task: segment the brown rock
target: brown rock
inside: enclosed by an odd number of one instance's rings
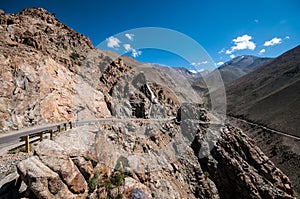
[[[35,153],[38,155],[42,162],[52,170],[57,173],[58,173],[61,178],[66,184],[70,190],[71,191],[75,194],[81,194],[87,192],[88,188],[87,189],[87,184],[84,178],[74,163],[69,156],[65,153],[63,148],[54,142],[50,140],[43,140],[45,141],[41,142],[35,150]]]
[[[83,157],[76,157],[72,159],[75,164],[78,168],[86,180],[87,180],[92,176],[94,171],[93,166],[91,162],[92,161],[87,160]]]
[[[43,164],[38,158],[39,157],[34,156],[27,159],[21,162],[18,166],[18,172],[22,179],[38,198],[74,198],[75,196],[68,188],[63,182],[60,178],[59,175]]]

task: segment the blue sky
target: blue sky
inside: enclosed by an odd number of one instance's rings
[[[182,66],[192,69],[191,65],[197,65],[197,69],[206,67],[205,59],[185,60],[174,52],[168,52],[164,50],[150,49],[137,49],[137,43],[146,38],[128,31],[129,36],[121,38],[115,37],[115,35],[128,30],[145,27],[160,27],[176,31],[185,35],[200,44],[210,57],[210,62],[219,63],[226,62],[235,56],[244,55],[252,55],[268,57],[275,57],[300,44],[300,0],[257,0],[247,1],[237,0],[227,1],[205,0],[174,1],[168,0],[108,0],[87,0],[83,1],[75,0],[53,0],[49,1],[41,0],[0,0],[0,8],[9,13],[14,13],[29,7],[42,7],[55,14],[58,19],[75,30],[89,37],[95,46],[106,41],[105,48],[117,51],[135,57],[138,61],[156,63],[178,67]],[[170,42],[185,52],[190,50],[178,41],[170,38]],[[154,35],[158,42],[164,42],[158,35]],[[116,42],[120,46],[112,45],[108,45],[108,42]],[[204,56],[202,51],[199,56]],[[193,56],[198,57],[197,52]]]

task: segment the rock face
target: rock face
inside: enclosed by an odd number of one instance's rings
[[[22,128],[22,127],[61,121],[104,117],[111,116],[105,102],[103,93],[97,89],[94,79],[99,79],[101,73],[100,68],[108,65],[113,60],[104,53],[94,48],[86,37],[77,33],[56,20],[54,16],[43,9],[26,9],[17,14],[0,14],[0,45],[1,85],[0,98],[1,105],[0,108],[0,127],[2,131]],[[85,69],[89,66],[91,68],[89,72]],[[85,67],[80,68],[84,63]]]
[[[113,116],[120,117],[147,118],[163,118],[175,116],[180,104],[180,100],[178,97],[178,93],[176,94],[168,87],[153,81],[153,76],[163,75],[162,71],[156,68],[149,70],[148,66],[134,66],[136,67],[129,66],[120,59],[117,61],[112,63],[104,70],[100,79],[100,89],[103,93],[107,93],[106,98],[105,98],[111,113]],[[171,79],[167,79],[166,82],[171,82]],[[148,69],[148,71],[144,71],[144,69]]]

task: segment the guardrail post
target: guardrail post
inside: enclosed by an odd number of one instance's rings
[[[43,139],[43,132],[41,132],[39,133],[40,139],[41,142]]]
[[[67,123],[64,123],[64,129],[66,132],[67,128]]]
[[[54,130],[50,129],[48,131],[50,134],[50,140],[53,140],[53,131]]]
[[[29,153],[30,151],[30,144],[29,135],[25,136],[24,135],[26,149],[26,153]]]
[[[72,127],[72,122],[71,121],[69,122],[70,128],[71,130],[73,126]]]
[[[60,125],[57,126],[58,132],[59,132],[63,131],[62,130]]]

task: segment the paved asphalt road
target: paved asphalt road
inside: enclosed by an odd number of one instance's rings
[[[45,131],[49,129],[53,129],[55,131],[57,130],[57,126],[59,125],[53,125],[51,126],[43,127],[30,130],[19,131],[15,132],[8,133],[3,136],[0,137],[0,151],[3,148],[19,143],[19,139],[22,135],[23,136],[31,134],[40,132]]]
[[[53,129],[53,131],[57,131],[57,126],[60,125],[63,127],[63,123],[58,123],[53,125],[41,127],[34,128],[29,130],[27,129],[14,132],[8,133],[1,135],[0,133],[0,152],[3,148],[8,147],[19,143],[19,139],[22,135],[23,136],[44,131],[51,129]],[[120,122],[137,121],[158,122],[162,122],[169,121],[175,119],[174,116],[173,118],[157,119],[141,119],[127,118],[123,119],[119,118],[106,118],[94,120],[91,120],[81,121],[73,123],[74,127],[78,126],[82,126],[88,124],[93,124],[105,122]],[[291,135],[262,126],[245,120],[239,119],[240,120],[247,123],[258,127],[263,128],[273,133],[275,133],[284,136],[290,137],[297,140],[300,140],[300,138],[295,136]],[[69,124],[68,123],[67,128],[69,128]]]
[[[53,129],[53,131],[57,131],[57,126],[60,125],[63,127],[63,123],[58,123],[56,124],[44,127],[39,127],[32,129],[28,130],[28,129],[10,132],[11,133],[6,133],[2,135],[0,133],[0,150],[6,147],[17,144],[19,143],[19,139],[22,135],[23,136],[44,131],[51,129]],[[88,124],[93,124],[105,122],[118,122],[137,121],[150,121],[148,122],[154,121],[159,122],[159,121],[163,122],[171,120],[175,118],[155,119],[133,119],[129,118],[124,119],[116,118],[102,118],[104,119],[91,120],[81,121],[73,123],[73,126],[80,126]],[[67,124],[67,128],[69,128],[69,124]]]

